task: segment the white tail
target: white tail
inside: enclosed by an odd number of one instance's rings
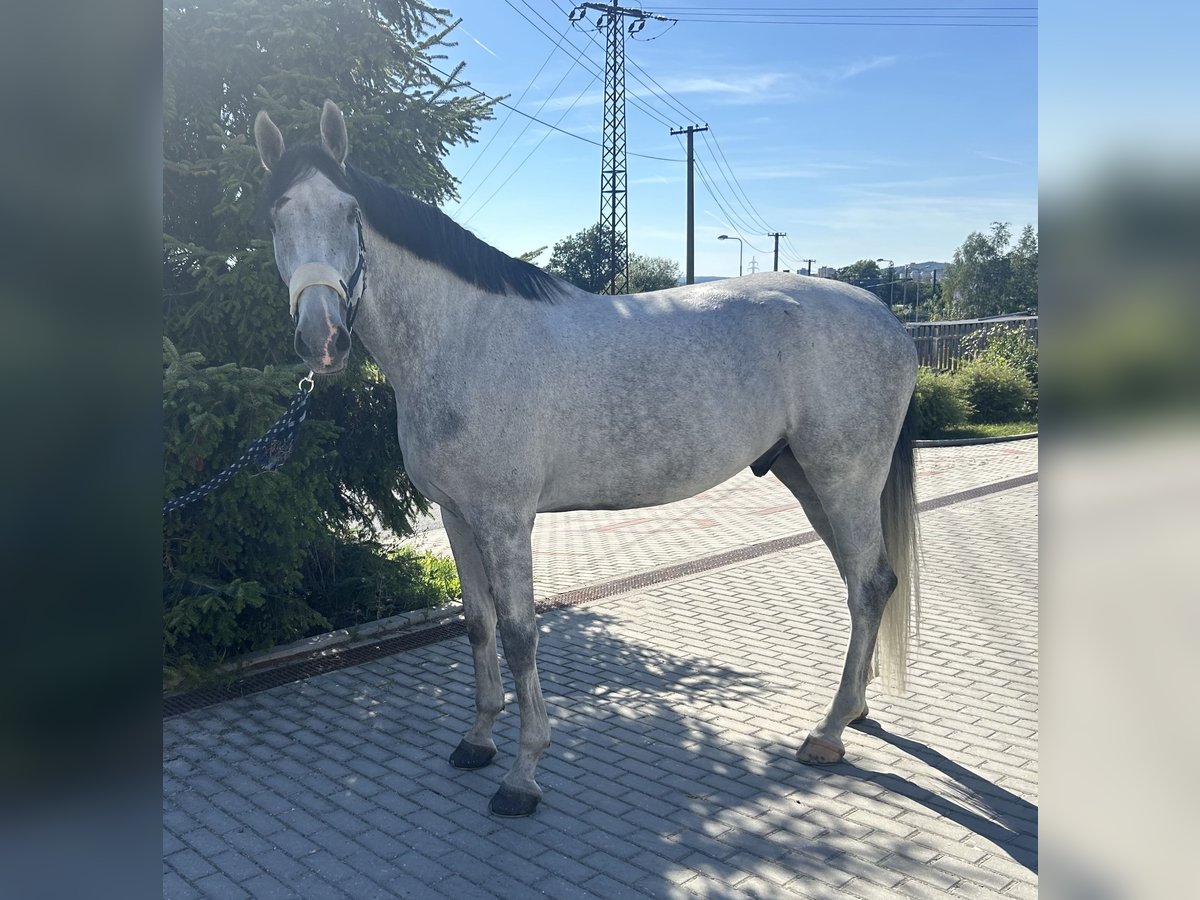
[[[887,555],[898,580],[897,585],[885,608],[876,644],[875,667],[881,676],[884,690],[891,695],[903,695],[906,691],[906,678],[910,633],[919,631],[920,603],[919,576],[919,531],[917,505],[915,493],[914,444],[917,428],[916,398],[914,394],[894,450],[892,464],[881,498],[881,518]]]

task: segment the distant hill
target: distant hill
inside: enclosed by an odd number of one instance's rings
[[[909,268],[910,274],[914,277],[920,276],[924,278],[929,278],[932,272],[936,271],[939,277],[942,277],[946,268],[950,264],[943,262],[928,261],[920,263],[912,263]],[[901,270],[903,266],[897,265],[897,270]]]
[[[721,280],[728,277],[736,277],[734,276],[695,276],[694,283],[700,283]],[[685,276],[680,276],[677,280],[677,285],[683,285],[687,283]]]
[[[908,264],[909,276],[915,279],[926,280],[931,280],[932,273],[936,272],[939,279],[943,278],[945,270],[949,264],[944,262],[932,261]],[[698,283],[708,282],[736,276],[696,276],[694,282]],[[905,264],[897,263],[895,269],[898,278],[904,278]],[[686,283],[685,277],[681,276],[677,281],[677,285],[682,285]],[[886,276],[886,266],[881,264],[881,270]]]

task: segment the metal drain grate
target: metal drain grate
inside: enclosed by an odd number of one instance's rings
[[[321,656],[244,677],[230,684],[199,689],[163,699],[163,717],[168,718],[222,702],[465,635],[465,621],[456,619],[414,631],[351,648],[326,650]],[[743,547],[730,551],[621,578],[558,594],[539,602],[535,608],[538,614],[553,610],[569,608],[605,599],[811,543],[819,539],[815,532],[808,531]],[[919,504],[919,511],[925,512],[1037,482],[1037,472],[932,499]]]

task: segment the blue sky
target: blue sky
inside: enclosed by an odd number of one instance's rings
[[[624,3],[681,19],[674,27],[654,22],[626,43],[628,92],[639,99],[627,105],[630,250],[684,262],[686,190],[683,138],[669,135],[671,128],[708,123],[711,132],[697,135],[696,275],[736,275],[739,245],[715,239],[723,233],[744,237],[746,271],[755,256],[760,269],[770,269],[773,242],[764,232],[782,231],[780,268],[846,264],[862,258],[886,257],[902,263],[949,259],[970,231],[986,230],[992,221],[1009,221],[1016,230],[1037,220],[1037,28],[742,24],[689,22],[680,0],[659,5]],[[460,200],[442,208],[485,240],[513,255],[553,243],[598,221],[600,149],[499,108],[496,120],[483,126],[478,144],[453,149],[447,166],[461,181]],[[603,41],[592,20],[569,26],[570,0],[461,0],[447,5],[463,20],[445,66],[465,60],[464,78],[491,96],[510,94],[508,103],[576,135],[600,141],[603,105]],[[950,15],[982,15],[962,0],[926,0],[925,10]],[[759,0],[753,6],[798,9],[784,1]],[[996,15],[1037,15],[1034,10],[992,11]],[[841,5],[846,15],[881,15]],[[707,0],[714,9],[746,8]]]

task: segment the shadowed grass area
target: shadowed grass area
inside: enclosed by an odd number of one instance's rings
[[[948,426],[928,435],[929,439],[956,439],[1009,436],[1021,435],[1038,431],[1038,424],[1036,420],[1020,420],[1020,421],[1001,423],[971,423]]]

